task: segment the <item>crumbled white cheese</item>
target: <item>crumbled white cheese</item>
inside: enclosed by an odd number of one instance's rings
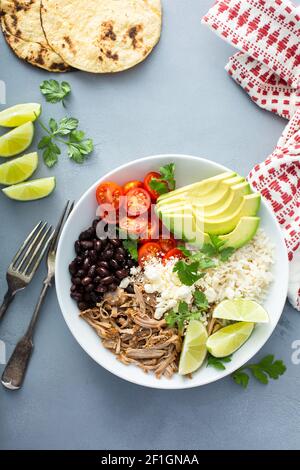
[[[174,264],[178,261],[175,259],[171,259],[164,264],[158,258],[153,258],[146,263],[145,263],[143,275],[144,288],[146,293],[157,293],[156,306],[154,317],[157,319],[161,319],[166,312],[177,307],[179,301],[184,301],[191,305],[193,298],[194,286],[186,286],[182,284],[178,277],[177,273],[173,272]]]

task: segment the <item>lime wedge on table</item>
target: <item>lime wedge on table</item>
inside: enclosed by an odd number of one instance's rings
[[[12,199],[20,201],[29,201],[43,198],[47,196],[54,190],[56,182],[54,177],[49,177],[47,178],[37,179],[4,188],[3,191],[5,195]]]
[[[31,121],[8,132],[0,137],[0,157],[9,157],[14,156],[22,152],[28,148],[32,141],[34,133],[34,127]]]
[[[247,340],[250,336],[252,332],[254,327],[254,323],[246,322],[238,322],[225,327],[219,330],[208,338],[206,345],[208,350],[213,356],[218,357],[225,357],[231,354],[241,347]]]
[[[241,321],[259,323],[267,323],[269,319],[268,315],[264,308],[256,302],[251,300],[243,299],[236,299],[234,300],[225,300],[218,304],[213,313],[213,317],[216,318],[229,320],[236,321]]]
[[[202,322],[195,320],[191,320],[187,328],[179,363],[179,375],[185,375],[193,372],[201,366],[206,356],[207,352],[206,346],[207,336],[207,332],[205,327]]]
[[[0,165],[0,183],[6,185],[10,185],[22,182],[28,179],[33,173],[36,169],[38,165],[38,154],[35,152],[33,152],[8,162]]]
[[[40,115],[41,111],[41,105],[37,103],[27,103],[25,104],[21,104],[13,106],[4,110],[0,114],[0,125],[6,127],[16,127],[31,121],[35,121],[38,116]]]

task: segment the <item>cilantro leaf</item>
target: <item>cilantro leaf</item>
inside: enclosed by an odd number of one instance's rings
[[[237,383],[245,388],[247,387],[249,380],[249,375],[244,371],[249,370],[252,374],[253,377],[257,379],[260,383],[264,384],[268,384],[270,379],[276,380],[285,373],[286,367],[282,360],[274,360],[274,355],[267,355],[256,364],[247,364],[232,374],[232,376],[236,383]]]
[[[192,256],[192,252],[185,247],[186,246],[180,245],[179,244],[178,249],[180,249],[182,251],[185,256],[190,257]]]
[[[82,141],[71,141],[67,142],[68,148],[68,153],[69,157],[77,163],[83,163],[87,155],[91,153],[94,149],[93,142],[90,138]]]
[[[128,238],[128,239],[123,240],[123,245],[125,249],[129,252],[133,260],[137,261],[138,259],[138,241],[135,239]]]
[[[61,101],[64,106],[64,99],[69,95],[71,91],[71,87],[68,82],[64,81],[60,83],[57,80],[51,79],[49,80],[44,80],[40,85],[40,89],[41,93],[45,96],[46,101],[52,103],[56,103]]]
[[[167,182],[170,190],[174,190],[176,186],[175,178],[174,176],[175,168],[175,164],[173,163],[169,163],[171,164],[166,164],[166,165],[159,168],[159,171],[163,180]]]
[[[218,235],[212,234],[209,233],[210,240],[212,245],[216,248],[216,249],[218,253],[222,247],[225,243]]]
[[[219,252],[220,259],[222,262],[228,261],[228,260],[235,251],[236,250],[232,247],[228,247],[223,249]]]
[[[189,264],[182,260],[179,260],[174,266],[173,271],[177,273],[180,280],[184,285],[191,286],[203,276],[203,274],[202,273],[198,273],[199,266],[199,262],[197,261],[193,262]]]
[[[182,333],[184,328],[185,322],[187,322],[193,319],[199,320],[198,319],[200,318],[201,312],[194,312],[190,311],[188,304],[184,301],[180,301],[178,307],[178,311],[173,311],[175,310],[170,311],[165,317],[165,320],[168,326],[172,328],[176,326],[177,325],[179,331]]]
[[[59,122],[55,131],[52,131],[54,135],[63,136],[68,135],[77,128],[79,123],[78,119],[70,117],[63,117]],[[52,129],[50,125],[51,131]]]
[[[204,310],[208,309],[208,301],[206,296],[203,291],[197,290],[194,293],[193,298],[194,296],[194,301],[196,305],[200,310]]]
[[[232,374],[232,376],[233,378],[236,383],[237,384],[241,386],[245,389],[247,388],[249,381],[249,375],[246,373],[239,370]]]
[[[213,256],[217,256],[218,252],[218,251],[214,245],[208,243],[204,243],[201,249],[201,253],[202,253],[206,255],[211,257]]]
[[[59,148],[51,139],[48,144],[44,147],[43,158],[46,165],[50,168],[51,168],[56,164],[58,160],[58,156],[61,154],[61,150]],[[40,146],[41,142],[40,140],[39,148],[41,148]]]
[[[169,192],[169,189],[166,183],[166,182],[160,180],[153,177],[149,183],[150,188],[158,193],[159,195],[164,194]]]
[[[216,369],[221,370],[225,370],[226,368],[224,364],[225,363],[227,363],[231,362],[231,356],[232,355],[221,358],[217,358],[209,354],[208,357],[207,363],[207,367],[210,366],[215,368]]]

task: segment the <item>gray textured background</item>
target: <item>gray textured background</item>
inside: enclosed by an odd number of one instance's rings
[[[13,393],[0,388],[0,449],[63,448],[72,449],[140,449],[198,449],[265,448],[296,449],[300,445],[299,404],[300,368],[291,362],[292,342],[300,338],[300,315],[287,305],[280,323],[258,358],[267,353],[274,353],[286,362],[289,371],[279,380],[266,387],[252,382],[247,391],[242,390],[229,378],[201,388],[174,392],[145,389],[118,379],[92,361],[74,340],[65,324],[53,289],[48,297],[37,332],[34,353],[24,387],[21,391]],[[56,192],[46,200],[24,204],[11,201],[0,195],[0,294],[5,292],[5,270],[16,248],[29,230],[42,217],[54,223],[66,199],[77,198],[102,174],[126,161],[151,154],[176,152],[205,156],[246,174],[254,164],[271,152],[286,122],[256,107],[243,92],[226,74],[223,68],[233,49],[200,24],[200,18],[212,4],[212,0],[165,0],[163,33],[160,44],[143,64],[127,72],[113,76],[95,76],[79,72],[68,74],[65,78],[71,83],[73,91],[68,107],[69,112],[79,118],[82,126],[97,142],[96,152],[84,166],[78,166],[61,156],[59,165],[50,171],[40,162],[38,176],[56,175],[58,182]],[[44,119],[63,116],[64,111],[60,105],[45,104],[39,92],[39,83],[51,75],[18,61],[0,38],[0,78],[6,82],[8,105],[29,101],[41,101],[44,105]],[[18,295],[8,315],[0,327],[0,339],[5,340],[9,354],[28,322],[45,270],[43,266],[32,285]],[[37,131],[33,149],[39,136]]]

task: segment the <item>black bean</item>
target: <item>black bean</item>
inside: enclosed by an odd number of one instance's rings
[[[102,244],[101,240],[94,240],[94,249],[96,252],[100,252],[102,248]]]
[[[101,277],[100,276],[96,276],[93,280],[93,284],[96,285],[100,283],[101,281]]]
[[[101,280],[101,284],[104,285],[108,285],[114,282],[115,280],[114,276],[108,276],[106,277]]]
[[[78,253],[78,256],[81,252],[81,244],[79,240],[77,240],[74,245],[75,251],[77,255]]]
[[[101,260],[102,261],[98,261],[97,264],[99,267],[105,267],[103,268],[109,269],[109,263],[107,261]]]
[[[116,254],[122,254],[120,255],[126,256],[126,251],[123,247],[119,247],[118,249],[117,247]]]
[[[86,271],[88,271],[91,266],[91,262],[90,262],[89,258],[85,258],[83,262],[83,269]]]
[[[104,251],[101,256],[101,259],[105,260],[109,260],[113,257],[114,253],[113,250],[109,249],[108,249]]]
[[[96,250],[91,250],[89,253],[89,257],[91,261],[96,262],[97,260],[97,254]]]
[[[121,241],[118,239],[110,239],[110,244],[114,247],[119,247],[121,245]]]
[[[77,271],[77,266],[75,261],[72,261],[69,265],[69,270],[70,274],[74,275]]]
[[[71,295],[72,298],[77,301],[81,301],[82,299],[82,294],[78,292],[72,292]]]
[[[94,219],[92,225],[95,229],[97,225],[98,225],[99,221],[98,217],[97,219]]]
[[[132,294],[134,294],[134,288],[132,284],[129,284],[127,288],[125,289],[127,293]]]
[[[83,253],[83,258],[88,258],[90,254],[90,251],[89,250],[85,250]]]
[[[91,301],[91,297],[89,293],[85,293],[84,295],[84,299],[86,302],[90,302]]]
[[[72,292],[76,292],[77,286],[73,284],[74,285],[71,285],[70,291]]]
[[[128,274],[128,269],[127,271],[124,267],[124,269],[117,270],[115,273],[116,275],[119,279],[123,279],[127,277],[129,273]]]
[[[118,284],[114,283],[111,283],[108,288],[110,292],[111,291],[115,291],[118,287]]]
[[[119,267],[120,267],[118,263],[115,259],[111,259],[109,263],[111,267],[115,270],[119,269]]]
[[[88,272],[88,276],[92,278],[96,275],[96,265],[92,265],[89,270]]]
[[[124,262],[125,261],[125,257],[124,255],[120,253],[116,253],[115,258],[116,260],[120,262]]]
[[[91,293],[94,289],[94,288],[93,284],[90,284],[86,286],[85,291],[89,293]]]
[[[86,310],[88,308],[86,303],[82,302],[78,302],[78,308],[82,311]]]
[[[130,268],[134,266],[135,266],[136,262],[135,264],[134,260],[130,259],[128,259],[126,263],[126,265]]]
[[[102,278],[104,278],[110,275],[109,269],[108,271],[106,268],[102,267],[98,267],[96,271],[98,275]]]
[[[72,278],[72,280],[73,284],[77,286],[81,284],[81,279],[79,277],[76,277]]]
[[[91,292],[90,297],[91,301],[96,304],[98,300],[98,297],[96,293],[95,292]]]
[[[95,228],[93,227],[94,226],[90,227],[87,231],[89,237],[88,239],[94,238],[96,234]]]
[[[103,285],[98,285],[95,289],[95,291],[99,293],[103,293],[107,292],[107,287]]]
[[[94,246],[93,242],[91,241],[81,241],[81,245],[82,249],[87,250],[89,250],[93,248]]]
[[[88,277],[83,278],[82,281],[81,280],[83,286],[87,286],[92,283],[92,279],[91,278],[87,276]]]
[[[91,237],[92,239],[90,232],[89,234],[88,230],[81,232],[79,236],[79,240],[82,241],[86,240],[90,240]]]
[[[81,278],[85,276],[85,271],[81,269],[79,271],[78,269],[77,276],[77,277]]]
[[[80,256],[77,256],[74,261],[75,261],[75,263],[79,266],[82,264],[83,260],[84,259]]]

